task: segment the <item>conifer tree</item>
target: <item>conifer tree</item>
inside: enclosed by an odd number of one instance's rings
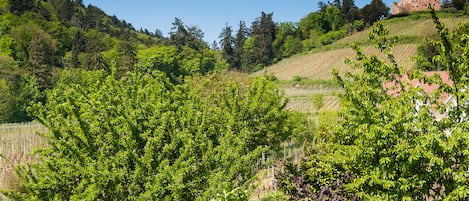
[[[234,68],[235,64],[235,57],[234,46],[235,40],[233,36],[232,35],[232,31],[233,33],[231,26],[226,25],[219,36],[220,40],[220,43],[223,57],[224,57],[230,66],[230,68]]]
[[[260,17],[252,23],[252,28],[253,46],[253,50],[255,62],[255,66],[253,66],[249,71],[254,71],[258,70],[263,67],[271,64],[274,57],[273,44],[276,34],[276,25],[272,18],[273,13],[269,14],[262,12]]]
[[[240,21],[238,30],[235,37],[234,46],[234,68],[239,71],[242,69],[243,62],[242,61],[244,56],[244,52],[243,50],[244,44],[248,36],[249,32],[248,28],[246,26],[244,21]]]

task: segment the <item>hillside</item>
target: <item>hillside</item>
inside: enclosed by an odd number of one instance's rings
[[[377,50],[371,47],[365,45],[369,43],[368,38],[371,29],[354,34],[337,41],[323,50],[318,50],[308,53],[298,55],[283,60],[278,63],[268,67],[265,70],[268,73],[273,73],[279,80],[291,80],[296,76],[312,79],[332,79],[331,69],[336,68],[341,72],[352,70],[343,62],[347,58],[353,58],[355,54],[351,48],[348,48],[350,42],[354,41],[364,45],[363,51],[367,54],[377,54]],[[412,68],[414,63],[411,58],[416,54],[417,48],[422,41],[427,37],[432,37],[437,34],[431,19],[427,18],[425,13],[421,17],[411,16],[400,18],[395,18],[383,21],[385,25],[390,31],[390,35],[399,37],[400,39],[393,51],[399,64],[401,64],[407,68]],[[458,24],[469,22],[469,17],[450,17],[442,18],[442,20],[450,30],[454,29]],[[264,70],[251,74],[251,76],[256,76],[264,74]]]

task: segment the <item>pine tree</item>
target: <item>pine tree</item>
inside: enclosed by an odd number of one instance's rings
[[[233,36],[232,35],[232,30],[231,26],[227,25],[226,25],[219,36],[220,40],[220,43],[223,57],[224,57],[230,66],[230,68],[234,68],[235,64],[235,57],[234,46],[235,40]]]
[[[237,70],[240,71],[242,68],[242,62],[244,54],[243,48],[246,40],[248,36],[249,32],[248,28],[246,26],[244,21],[240,21],[238,31],[237,31],[234,43],[234,63],[233,67]]]
[[[71,59],[70,63],[71,67],[76,68],[80,67],[79,54],[84,52],[85,48],[85,40],[83,35],[81,31],[77,30],[74,35],[74,37],[72,45],[72,52]]]
[[[276,25],[272,18],[273,13],[267,14],[262,12],[260,18],[253,22],[252,27],[252,36],[254,39],[253,44],[253,48],[255,62],[256,66],[249,70],[254,71],[259,70],[260,67],[263,67],[271,64],[274,57],[273,44],[276,34]]]

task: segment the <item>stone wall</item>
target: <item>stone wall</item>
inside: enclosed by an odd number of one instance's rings
[[[392,14],[397,14],[402,12],[406,12],[419,11],[426,10],[428,7],[428,5],[432,5],[435,10],[440,10],[441,8],[441,4],[440,0],[402,0],[399,2],[393,2],[392,5]]]

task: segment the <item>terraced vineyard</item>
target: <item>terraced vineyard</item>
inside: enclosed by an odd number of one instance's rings
[[[413,38],[415,43],[420,43],[425,37],[431,37],[436,35],[436,31],[435,26],[429,16],[426,17],[429,19],[424,19],[414,20],[402,18],[398,18],[387,20],[383,22],[386,27],[390,30],[390,36],[408,37]],[[342,39],[334,43],[335,46],[344,45],[348,44],[352,42],[367,41],[371,30],[369,29],[364,31],[356,33],[352,35]],[[469,17],[465,17],[463,18],[442,18],[441,20],[450,30],[454,29],[458,25],[464,23],[469,23]]]
[[[311,54],[299,55],[284,60],[267,68],[266,73],[273,73],[279,80],[290,80],[297,76],[305,77],[311,79],[317,79],[328,80],[333,78],[332,73],[332,69],[335,68],[339,70],[339,72],[343,73],[348,71],[352,71],[351,67],[345,64],[344,61],[347,58],[353,59],[355,56],[355,52],[350,48],[343,48],[345,49],[340,49],[321,52]],[[411,68],[414,64],[412,58],[416,53],[418,45],[416,44],[405,44],[403,45],[397,45],[393,50],[398,63],[407,68]],[[366,55],[373,54],[380,55],[379,51],[372,47],[366,47],[362,49]],[[259,76],[264,74],[264,70],[251,74],[251,76]],[[385,57],[382,54],[381,57]]]
[[[289,103],[287,105],[287,109],[296,111],[304,113],[312,113],[317,111],[313,108],[311,97],[299,97],[297,98],[293,98],[289,99]],[[339,99],[337,96],[329,95],[328,96],[324,96],[324,107],[319,111],[335,111],[339,110]]]
[[[357,42],[361,44],[369,44],[368,37],[371,29],[353,34],[338,41],[323,49],[329,49],[328,51],[314,50],[319,52],[308,53],[300,54],[284,60],[265,69],[269,73],[273,73],[279,80],[290,80],[297,76],[305,77],[311,79],[318,79],[327,80],[332,78],[331,72],[334,67],[342,73],[351,70],[350,66],[343,63],[346,58],[355,58],[355,53],[352,49],[348,47],[351,42]],[[415,62],[411,59],[416,55],[417,48],[424,38],[436,36],[436,30],[434,25],[428,14],[417,14],[404,18],[396,18],[383,21],[384,25],[390,30],[390,35],[399,37],[398,44],[393,48],[393,52],[399,64],[405,68],[413,68]],[[463,23],[469,23],[469,17],[447,17],[447,14],[442,14],[441,21],[451,30]],[[380,55],[379,51],[374,48],[368,46],[363,48],[365,55],[375,54]],[[264,70],[251,74],[251,76],[258,76],[263,74]]]

